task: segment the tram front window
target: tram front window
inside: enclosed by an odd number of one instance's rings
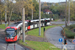
[[[7,29],[6,32],[6,36],[9,37],[15,37],[16,34],[14,29]]]

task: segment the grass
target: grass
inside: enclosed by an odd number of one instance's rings
[[[23,43],[21,39],[19,42],[19,43],[23,45],[28,46],[36,50],[60,50],[60,49],[56,47],[52,44],[48,42],[43,42],[31,41],[26,40],[25,42],[27,42],[27,44]],[[43,30],[44,27],[42,27],[41,30],[41,36],[37,35],[39,34],[39,28],[28,31],[28,35],[36,36],[39,37],[43,37],[43,33],[44,35]],[[62,26],[60,25],[54,25],[50,26],[46,26],[45,28],[46,30],[53,27],[58,26]]]
[[[39,37],[43,37],[44,33],[44,27],[42,27],[41,30],[41,36],[39,36],[39,28],[29,31],[28,30],[28,35],[36,36]],[[61,26],[63,24],[59,25],[58,25],[46,26],[45,29],[46,30],[53,27],[57,26]],[[26,34],[27,34],[27,33],[26,32]]]
[[[65,21],[65,19],[62,19],[62,21]]]
[[[2,29],[5,29],[5,27],[6,29],[5,24],[4,24],[0,25],[1,30]]]
[[[52,44],[48,42],[43,42],[31,41],[26,40],[27,44],[24,43],[20,40],[19,44],[20,43],[23,45],[28,46],[36,50],[59,50],[61,49],[57,48]],[[52,48],[53,47],[55,48]]]
[[[53,20],[56,22],[60,19],[55,19],[57,20]]]

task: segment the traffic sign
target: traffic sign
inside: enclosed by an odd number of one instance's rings
[[[74,40],[73,38],[72,43],[75,44],[75,39]]]
[[[59,42],[62,42],[64,40],[61,38],[60,37]]]

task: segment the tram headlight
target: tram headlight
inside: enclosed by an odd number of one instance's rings
[[[6,39],[9,39],[9,37],[6,37]]]

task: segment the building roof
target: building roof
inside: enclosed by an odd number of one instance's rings
[[[47,9],[45,9],[44,12],[51,12],[51,13],[53,12]]]

